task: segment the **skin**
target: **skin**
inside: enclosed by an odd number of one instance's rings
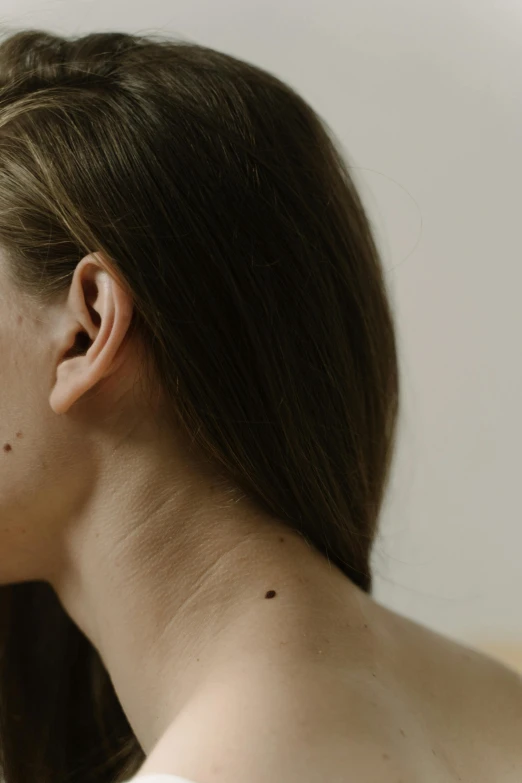
[[[160,772],[184,775],[201,783],[310,783],[328,778],[331,783],[489,781],[512,783],[521,779],[522,688],[519,676],[492,660],[447,640],[377,604],[296,534],[242,501],[236,502],[190,453],[180,433],[168,432],[158,421],[161,391],[152,405],[137,383],[141,347],[128,335],[132,309],[130,297],[97,253],[80,261],[66,295],[45,308],[13,287],[0,258],[0,349],[5,380],[0,392],[0,584],[43,579],[51,584],[67,612],[100,652],[126,714],[147,758],[138,775]],[[80,334],[90,339],[82,351],[70,353]]]

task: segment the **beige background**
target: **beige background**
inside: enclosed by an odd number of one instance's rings
[[[493,640],[489,642],[478,642],[476,646],[483,650],[494,657],[504,662],[521,673],[522,673],[522,645],[510,644],[502,644]]]
[[[174,33],[253,61],[277,73],[300,91],[329,123],[348,153],[378,236],[397,313],[403,380],[403,407],[399,448],[374,560],[377,599],[441,632],[482,647],[522,670],[522,531],[520,503],[522,419],[521,408],[522,263],[519,227],[522,201],[522,5],[514,0],[263,0],[157,0],[65,1],[0,0],[3,22],[23,26],[41,26],[68,33],[107,29]]]

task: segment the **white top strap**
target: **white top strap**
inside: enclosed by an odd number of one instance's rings
[[[128,783],[196,783],[192,781],[186,778],[175,775],[164,773],[158,773],[132,778],[125,782]]]

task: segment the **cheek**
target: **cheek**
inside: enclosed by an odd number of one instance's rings
[[[44,353],[37,327],[21,315],[13,315],[6,324],[0,323],[0,446],[1,472],[9,471],[13,479],[12,468],[19,475],[24,473],[23,465],[28,453],[27,444],[31,441],[30,451],[34,451],[34,441],[44,436],[42,429],[45,425],[45,417],[52,414],[48,401],[49,371],[44,362]],[[0,495],[4,483],[0,474]]]
[[[86,441],[75,433],[74,426],[69,417],[56,415],[45,400],[40,397],[40,405],[13,404],[15,412],[0,419],[0,585],[23,581],[48,580],[53,571],[53,564],[59,556],[70,525],[75,523],[78,512],[93,480],[92,469],[93,462]]]
[[[25,426],[24,429],[10,429],[6,425],[13,416],[2,416],[0,431],[0,585],[35,578],[35,564],[38,548],[39,517],[38,508],[41,498],[41,488],[45,482],[45,471],[42,458],[35,450]]]
[[[49,403],[50,390],[53,382],[48,352],[45,347],[43,335],[28,317],[19,324],[19,317],[11,318],[9,324],[2,324],[0,311],[0,585],[46,578],[47,567],[59,540],[59,533],[71,513],[72,503],[77,497],[78,478],[87,472],[76,462],[85,451],[72,441],[68,418],[55,415]]]
[[[1,406],[0,427],[0,584],[44,578],[43,571],[55,528],[59,520],[56,516],[57,503],[63,478],[60,474],[59,461],[53,458],[59,445],[56,441],[56,417],[48,405],[46,410],[34,404],[34,395],[29,395],[28,405],[23,393],[15,394],[4,388],[0,393]]]

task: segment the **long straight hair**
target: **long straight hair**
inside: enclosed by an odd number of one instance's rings
[[[372,593],[370,557],[392,457],[398,410],[398,370],[394,327],[383,272],[369,222],[333,133],[296,91],[265,70],[213,49],[164,36],[101,32],[68,39],[42,30],[11,31],[0,44],[0,243],[14,285],[46,304],[67,290],[78,261],[87,253],[100,251],[134,298],[132,329],[138,330],[173,417],[226,481],[259,507],[297,531],[363,590]],[[48,582],[10,584],[0,589],[0,761],[6,783],[106,783],[133,776],[145,759],[96,650],[65,612]]]

